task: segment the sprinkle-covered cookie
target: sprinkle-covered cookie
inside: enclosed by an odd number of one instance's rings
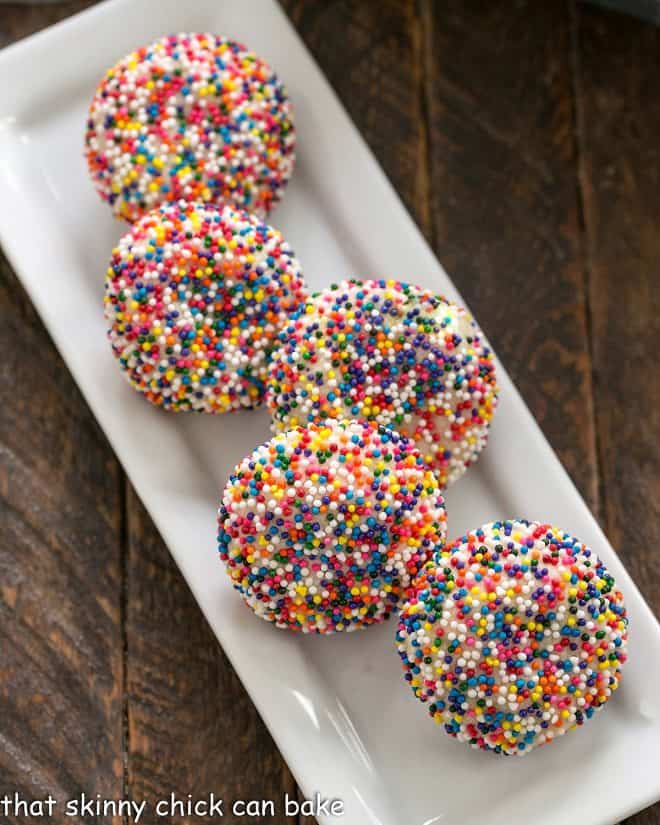
[[[274,353],[270,370],[267,402],[273,414],[275,431],[334,418],[363,419],[392,426],[411,439],[436,472],[443,487],[456,480],[477,457],[486,443],[490,421],[496,408],[497,394],[493,356],[484,335],[466,310],[418,287],[394,281],[345,281],[313,296],[280,334],[281,344]]]
[[[268,359],[277,334],[305,298],[300,267],[291,250],[278,231],[245,212],[182,201],[164,206],[144,216],[123,236],[113,253],[106,280],[105,310],[113,351],[131,384],[151,402],[168,410],[219,413],[260,404],[264,394]]]
[[[490,523],[452,542],[430,560],[415,581],[401,612],[396,639],[405,677],[417,698],[428,705],[429,714],[452,736],[477,748],[504,754],[522,755],[582,724],[603,706],[619,685],[621,664],[625,663],[628,621],[622,595],[602,562],[585,544],[551,525],[521,520]]]
[[[266,62],[240,44],[226,38],[210,34],[179,34],[162,38],[126,56],[107,72],[91,102],[85,135],[86,155],[90,174],[100,196],[109,203],[117,216],[132,222],[160,203],[185,199],[243,208],[264,217],[281,197],[293,169],[295,138],[291,101],[275,73]]]
[[[430,554],[445,541],[446,513],[438,482],[413,445],[396,431],[368,423],[330,421],[323,425],[313,425],[278,434],[247,457],[236,469],[225,488],[219,513],[219,551],[234,585],[256,614],[280,627],[310,633],[348,632],[387,619]]]

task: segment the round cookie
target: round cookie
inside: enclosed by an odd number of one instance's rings
[[[263,218],[279,200],[293,171],[295,139],[292,105],[275,72],[266,62],[240,44],[221,36],[194,33],[167,36],[126,56],[105,74],[90,105],[85,138],[86,156],[90,175],[101,198],[110,204],[116,216],[132,222],[161,203],[187,199],[247,209]]]
[[[432,551],[445,541],[446,513],[438,482],[411,443],[394,430],[362,422],[333,421],[280,433],[258,448],[238,466],[225,488],[219,513],[219,553],[236,588],[256,614],[282,628],[311,633],[349,632],[387,619]]]
[[[429,714],[452,736],[475,747],[508,755],[522,755],[582,724],[605,704],[619,684],[621,664],[625,663],[628,621],[622,595],[602,562],[586,545],[552,525],[521,520],[492,522],[452,542],[427,563],[410,590],[400,616],[396,638],[406,678],[417,698],[428,705]]]
[[[163,206],[143,217],[123,236],[113,253],[106,280],[105,310],[113,352],[131,384],[150,401],[166,410],[220,413],[257,405],[262,401],[267,373],[267,362],[276,337],[291,313],[306,299],[299,265],[280,233],[247,213],[184,201]]]
[[[421,453],[436,472],[443,487],[458,479],[484,448],[498,396],[493,357],[486,339],[467,311],[419,287],[393,281],[373,281],[345,281],[313,296],[282,332],[271,363],[267,397],[275,431],[333,418],[358,418],[392,426],[415,442]]]

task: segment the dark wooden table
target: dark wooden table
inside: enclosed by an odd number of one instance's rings
[[[573,2],[369,1],[285,0],[285,8],[422,229],[471,306],[545,432],[656,614],[660,611],[660,195],[660,30],[632,19]],[[296,792],[290,773],[223,654],[6,260],[0,259],[0,701],[0,795],[16,789],[27,797],[93,795],[154,800],[170,793],[252,798]],[[0,46],[90,5],[86,0],[44,6],[0,5]],[[628,820],[638,825],[660,824],[660,804]]]

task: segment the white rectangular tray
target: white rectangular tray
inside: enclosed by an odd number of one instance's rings
[[[243,41],[272,62],[289,88],[297,111],[298,165],[286,198],[272,219],[294,246],[313,289],[345,277],[398,277],[461,300],[281,9],[272,0],[112,0],[0,53],[0,239],[54,340],[188,582],[200,606],[253,699],[304,792],[344,799],[347,813],[342,819],[321,819],[321,825],[420,825],[443,824],[538,825],[613,823],[660,798],[660,628],[501,367],[501,403],[488,449],[479,463],[448,494],[449,531],[452,536],[499,516],[551,520],[585,540],[601,555],[625,592],[630,616],[630,656],[621,690],[602,714],[579,732],[521,759],[511,760],[473,751],[449,739],[432,724],[403,681],[393,642],[394,623],[345,637],[308,639],[278,631],[253,617],[232,590],[218,560],[215,541],[216,509],[220,491],[234,463],[269,436],[265,411],[214,418],[160,413],[137,396],[120,375],[106,340],[102,307],[103,279],[110,251],[124,228],[99,201],[87,177],[82,148],[86,107],[104,70],[126,52],[165,33],[198,30],[224,33]]]

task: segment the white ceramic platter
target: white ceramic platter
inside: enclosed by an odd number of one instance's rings
[[[622,688],[607,708],[580,731],[518,760],[471,751],[434,727],[401,678],[391,623],[349,636],[305,638],[279,631],[252,616],[232,589],[216,555],[216,509],[221,488],[234,464],[269,435],[265,411],[214,418],[160,413],[137,396],[120,375],[106,339],[102,307],[103,280],[109,253],[124,228],[98,199],[88,179],[81,149],[87,104],[105,69],[128,51],[166,33],[201,30],[226,34],[245,42],[276,66],[297,107],[298,165],[285,199],[271,219],[292,243],[313,289],[345,277],[398,277],[461,300],[281,9],[272,0],[112,0],[0,53],[0,239],[60,351],[182,571],[204,613],[254,701],[305,794],[343,798],[347,809],[343,818],[321,818],[321,825],[429,825],[613,823],[660,798],[660,628],[501,367],[501,402],[486,454],[448,494],[449,531],[452,536],[495,518],[517,516],[552,521],[585,540],[603,557],[625,594],[630,614],[630,655]]]

